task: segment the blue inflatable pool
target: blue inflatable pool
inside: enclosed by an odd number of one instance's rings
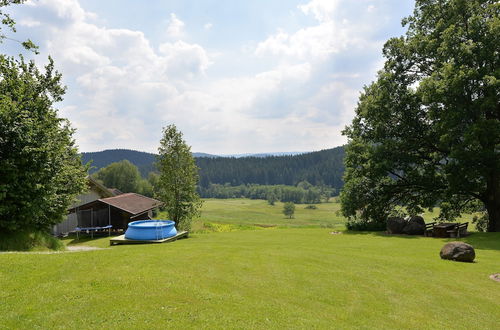
[[[170,220],[141,220],[139,221],[135,221],[128,224],[128,227],[125,233],[125,238],[135,240],[159,240],[174,236],[178,233],[175,227],[175,222]]]

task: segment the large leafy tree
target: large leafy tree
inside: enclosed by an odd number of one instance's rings
[[[116,188],[124,192],[140,192],[140,182],[142,178],[138,169],[134,164],[127,160],[122,160],[122,161],[113,163],[101,169],[93,175],[106,186],[112,188]]]
[[[163,136],[160,142],[158,161],[157,165],[160,172],[160,176],[156,188],[156,193],[158,198],[165,203],[165,208],[171,220],[175,221],[177,229],[186,230],[190,230],[192,218],[199,215],[199,210],[202,204],[199,196],[196,191],[196,187],[199,177],[198,172],[198,168],[191,153],[190,148],[182,138],[182,133],[178,131],[175,125],[169,125],[163,129]]]
[[[53,107],[54,103],[62,100],[65,90],[61,83],[61,76],[54,68],[53,60],[49,58],[49,63],[41,72],[32,61],[26,62],[23,57],[15,58],[0,54],[0,231],[7,232],[22,228],[30,230],[44,230],[62,221],[67,209],[78,193],[85,189],[86,168],[82,164],[73,137],[73,130],[67,120],[58,117],[57,110]],[[14,21],[0,10],[0,16],[3,24],[13,30]],[[9,4],[23,1],[0,1],[0,9]],[[0,42],[10,38],[0,28]],[[27,48],[32,48],[29,43],[22,43]]]
[[[107,187],[112,188],[116,188],[125,193],[132,192],[138,193],[152,197],[153,191],[153,187],[149,181],[141,177],[139,168],[126,159],[121,161],[112,163],[96,172],[93,176],[102,182]]]
[[[500,231],[500,12],[500,4],[493,0],[417,0],[413,15],[402,21],[408,27],[405,37],[391,38],[385,45],[383,51],[386,61],[375,82],[365,88],[360,98],[353,123],[343,131],[349,138],[345,161],[346,168],[344,189],[341,195],[343,213],[353,222],[377,223],[383,225],[387,216],[400,210],[415,213],[437,205],[441,206],[441,218],[451,219],[465,211],[478,206],[488,213],[488,231]]]

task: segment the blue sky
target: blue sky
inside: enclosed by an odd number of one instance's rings
[[[68,87],[65,100],[57,105],[61,115],[69,119],[77,130],[75,137],[81,151],[96,151],[113,148],[125,148],[156,152],[163,127],[173,123],[181,130],[193,151],[220,154],[318,150],[341,145],[346,142],[340,131],[352,120],[356,103],[363,86],[369,84],[383,64],[381,49],[387,39],[405,33],[400,23],[402,18],[411,14],[414,1],[392,0],[313,0],[291,1],[260,0],[248,1],[212,0],[187,1],[79,0],[36,0],[9,9],[18,24],[18,39],[29,37],[40,46],[41,54],[33,57],[42,65],[51,54]],[[17,54],[21,49],[14,43],[5,42],[2,46],[8,53]]]

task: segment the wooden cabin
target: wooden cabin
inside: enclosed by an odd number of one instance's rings
[[[78,228],[99,228],[112,226],[112,230],[125,230],[129,222],[139,220],[147,220],[152,218],[152,211],[162,205],[162,202],[136,193],[126,193],[106,198],[101,198],[76,207],[68,211],[76,215]]]
[[[77,197],[75,202],[71,205],[71,209],[75,208],[82,205],[95,201],[102,198],[112,197],[120,194],[121,192],[117,189],[109,189],[91,177],[89,175],[87,178],[87,184],[88,188],[86,192],[82,194]],[[73,232],[78,225],[77,213],[69,213],[66,219],[62,222],[54,226],[52,231],[54,236],[64,235],[70,232]]]

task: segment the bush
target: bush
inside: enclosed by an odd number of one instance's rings
[[[364,220],[360,221],[356,221],[348,220],[346,223],[346,227],[348,230],[357,231],[382,231],[386,230],[386,224],[385,222],[381,222],[365,221]]]
[[[483,213],[483,214],[479,216],[477,215],[474,216],[472,220],[472,223],[475,224],[476,229],[480,232],[486,232],[487,230],[489,218],[487,213]]]
[[[313,210],[317,209],[317,206],[315,205],[308,205],[304,208],[307,209],[315,209]]]
[[[64,250],[65,246],[60,240],[46,232],[40,231],[17,231],[13,232],[4,232],[0,233],[0,250],[5,251],[21,251],[44,250]]]
[[[293,217],[295,210],[295,204],[292,202],[285,202],[283,208],[283,214],[291,219]]]

